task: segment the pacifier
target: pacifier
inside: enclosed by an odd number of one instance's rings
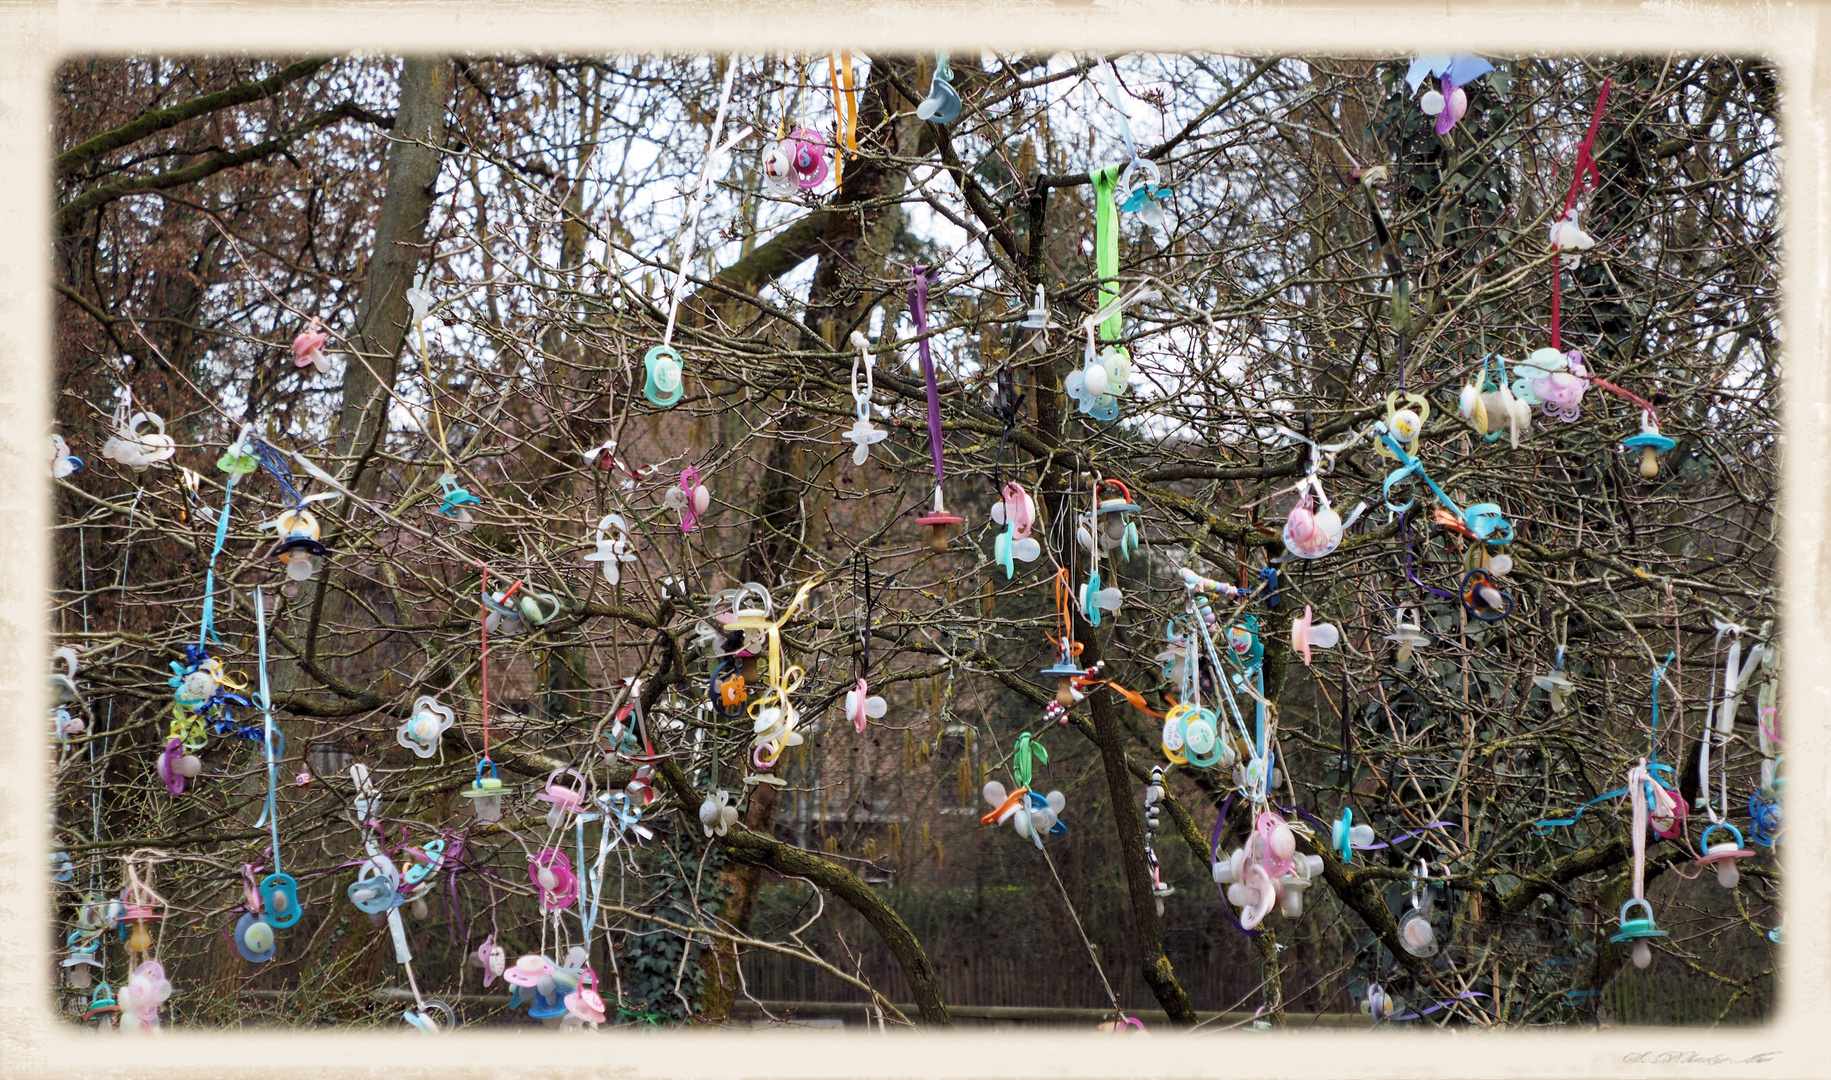
[[[1122,605],[1122,591],[1117,587],[1102,587],[1102,579],[1099,570],[1095,569],[1090,572],[1088,581],[1084,583],[1079,592],[1079,606],[1090,624],[1096,628],[1102,623],[1102,610],[1117,613]]]
[[[1668,932],[1658,929],[1649,905],[1643,898],[1630,898],[1622,906],[1618,915],[1619,931],[1608,938],[1611,943],[1623,944],[1631,943],[1630,958],[1636,968],[1643,970],[1650,966],[1651,958],[1650,939],[1668,936]],[[1632,919],[1628,917],[1629,910],[1636,907],[1642,911],[1644,915]]]
[[[1344,525],[1338,512],[1332,508],[1322,490],[1320,479],[1313,476],[1301,483],[1302,496],[1289,513],[1283,531],[1283,539],[1288,551],[1299,558],[1314,559],[1323,557],[1333,552],[1340,544],[1344,531]],[[1321,499],[1322,510],[1315,510],[1312,492]]]
[[[1306,604],[1303,615],[1292,622],[1292,650],[1302,656],[1305,666],[1310,668],[1312,661],[1312,649],[1326,649],[1335,647],[1340,641],[1340,630],[1332,624],[1314,623],[1311,606]]]
[[[1421,958],[1425,958],[1435,955],[1438,949],[1435,931],[1429,919],[1431,905],[1427,882],[1421,879],[1414,889],[1411,899],[1412,908],[1400,919],[1398,927],[1400,943],[1407,953]],[[1427,863],[1422,870],[1427,874]]]
[[[806,190],[819,186],[828,175],[829,167],[825,155],[824,139],[820,133],[800,127],[789,134],[790,156],[790,167],[800,188]]]
[[[1140,544],[1139,533],[1135,523],[1126,516],[1142,509],[1133,500],[1128,487],[1118,480],[1106,479],[1096,484],[1096,491],[1102,486],[1118,488],[1122,496],[1097,499],[1093,520],[1093,531],[1090,537],[1087,517],[1083,516],[1083,524],[1077,528],[1077,537],[1085,548],[1092,549],[1095,536],[1102,550],[1116,550],[1122,559],[1129,560]]]
[[[1580,211],[1573,205],[1562,217],[1552,222],[1548,230],[1548,239],[1551,249],[1561,254],[1578,253],[1590,250],[1595,246],[1596,240],[1581,228],[1578,221]],[[1581,264],[1581,255],[1575,255],[1569,261],[1573,269]]]
[[[543,911],[561,910],[571,906],[577,897],[577,881],[569,859],[564,852],[556,848],[545,848],[540,851],[529,865],[530,879],[540,887],[540,906]]]
[[[415,700],[412,714],[397,728],[397,743],[411,750],[420,758],[429,758],[437,752],[441,735],[455,723],[454,711],[430,696],[422,695]]]
[[[1658,475],[1658,455],[1671,450],[1677,445],[1675,441],[1662,435],[1656,419],[1650,411],[1642,410],[1640,433],[1625,440],[1623,445],[1629,449],[1641,449],[1639,475],[1644,479],[1652,479]]]
[[[414,853],[421,861],[416,861],[406,867],[402,877],[405,884],[411,886],[417,885],[431,875],[443,861],[446,845],[444,838],[438,838],[427,843],[419,851]],[[416,908],[415,917],[424,917],[422,912]]]
[[[603,576],[607,583],[615,585],[620,582],[622,564],[637,562],[628,530],[628,524],[622,515],[613,513],[606,515],[597,525],[596,551],[583,557],[583,561],[600,563]]]
[[[503,976],[506,968],[506,951],[496,943],[493,934],[486,938],[472,957],[472,964],[482,970],[482,985],[487,988],[498,978]]]
[[[258,887],[258,894],[265,911],[264,920],[275,929],[288,928],[297,922],[302,912],[297,895],[297,882],[291,875],[277,872],[262,879]]]
[[[504,790],[495,763],[487,758],[479,760],[474,781],[461,792],[462,797],[472,800],[472,807],[479,821],[485,824],[501,820],[501,800]],[[484,772],[486,765],[490,774],[485,777]]]
[[[700,475],[694,467],[689,466],[681,472],[679,487],[668,489],[664,496],[664,503],[680,515],[682,533],[689,533],[699,524],[699,515],[708,511],[710,504],[710,491],[700,480]]]
[[[170,459],[176,452],[176,441],[167,434],[163,418],[156,413],[140,412],[132,415],[103,446],[101,453],[103,457],[128,466],[136,472],[142,472],[153,464]],[[150,424],[156,431],[142,434],[139,429],[142,424]]]
[[[1166,219],[1161,203],[1170,193],[1170,188],[1161,185],[1161,172],[1155,161],[1135,156],[1121,174],[1118,186],[1129,193],[1120,206],[1121,211],[1139,213],[1142,221],[1153,229],[1161,231],[1166,228]],[[1149,181],[1143,181],[1135,175],[1141,171],[1149,174]]]
[[[562,606],[557,596],[551,593],[541,592],[525,588],[520,594],[517,603],[518,612],[524,623],[533,626],[544,625],[557,616]]]
[[[392,862],[385,856],[377,855],[364,862],[358,873],[358,877],[346,888],[346,896],[357,909],[369,915],[381,915],[407,902],[398,887],[398,874]]]
[[[1551,716],[1560,716],[1565,712],[1566,700],[1575,689],[1575,684],[1566,675],[1563,664],[1563,647],[1560,646],[1557,661],[1552,671],[1544,675],[1536,675],[1532,677],[1533,685],[1548,692]]]
[[[473,505],[480,505],[481,499],[460,486],[458,479],[454,473],[447,471],[439,475],[438,482],[441,489],[441,502],[437,512],[442,515],[454,519],[463,530],[475,525],[473,517],[467,507]]]
[[[73,678],[78,670],[78,656],[75,650],[67,645],[54,651],[53,658],[64,661],[67,671],[60,673],[53,673],[50,677],[50,689],[54,706],[73,703],[80,699],[80,694]]]
[[[1412,658],[1414,649],[1429,646],[1433,640],[1422,632],[1421,620],[1415,609],[1400,609],[1395,615],[1396,628],[1394,633],[1385,636],[1384,640],[1393,641],[1398,647],[1396,662],[1402,664]]]
[[[604,1000],[598,991],[595,972],[587,966],[580,975],[577,988],[563,996],[564,1003],[569,1014],[586,1023],[595,1025],[604,1021],[606,1016]]]
[[[234,443],[227,447],[216,463],[219,470],[232,475],[249,475],[260,468],[260,462],[247,438],[245,428],[244,435]]]
[[[64,479],[85,466],[82,459],[73,455],[67,443],[60,435],[54,433],[50,436],[52,447],[51,465],[53,479]]]
[[[871,420],[871,396],[874,389],[874,374],[875,361],[868,338],[860,332],[854,330],[849,339],[860,351],[854,359],[851,377],[851,389],[855,403],[855,424],[841,437],[856,444],[853,454],[854,464],[861,466],[866,462],[870,446],[887,438],[888,433],[876,427]],[[859,375],[862,367],[865,380],[862,390],[859,383]]]
[[[237,950],[244,959],[252,963],[263,963],[273,959],[277,946],[274,928],[260,915],[254,912],[243,912],[233,932],[233,942]]]
[[[707,837],[727,835],[731,825],[735,823],[739,815],[737,807],[731,805],[731,794],[721,788],[707,796],[699,808],[699,817]]]
[[[301,508],[283,511],[268,527],[274,528],[281,538],[269,552],[269,557],[277,561],[285,568],[289,582],[302,582],[309,579],[315,572],[314,558],[326,554],[328,548],[320,541],[321,527],[313,514]]]
[[[683,365],[679,353],[669,345],[657,345],[648,350],[644,358],[646,376],[643,394],[653,404],[660,407],[668,407],[678,402],[683,394]]]
[[[420,1008],[407,1010],[403,1014],[403,1018],[409,1025],[426,1034],[439,1034],[453,1030],[457,1024],[456,1012],[450,1005],[438,999],[425,999]]]
[[[938,54],[929,94],[916,108],[916,116],[921,119],[944,125],[956,119],[962,108],[962,100],[951,85],[952,76],[949,55],[944,52]]]
[[[1461,586],[1461,601],[1471,617],[1484,622],[1498,621],[1513,612],[1513,597],[1499,590],[1497,583],[1487,570],[1478,568],[1469,570],[1464,576]]]
[[[847,692],[845,702],[845,713],[852,721],[857,733],[864,733],[869,719],[880,719],[887,714],[887,704],[881,696],[870,695],[866,679],[860,677],[855,687]]]
[[[929,550],[938,554],[946,552],[949,541],[949,532],[952,526],[962,524],[964,519],[947,511],[943,502],[942,488],[937,484],[931,511],[916,518],[915,522],[927,529],[929,533],[927,544]]]
[[[1717,822],[1706,829],[1699,842],[1706,852],[1695,861],[1698,866],[1714,866],[1719,884],[1726,889],[1734,889],[1739,881],[1738,860],[1753,857],[1757,852],[1743,847],[1744,839],[1739,829],[1729,822]],[[1710,843],[1710,837],[1721,829],[1733,834],[1734,839]]]
[[[1423,429],[1430,416],[1430,405],[1427,399],[1416,393],[1393,391],[1387,395],[1385,425],[1387,430],[1409,455],[1416,456]],[[1376,451],[1383,457],[1397,461],[1397,456],[1383,440],[1375,441]],[[1403,409],[1399,404],[1401,398],[1406,404]]]
[[[519,604],[510,603],[510,594],[520,591],[520,582],[506,591],[486,592],[481,593],[482,605],[488,613],[484,621],[486,631],[491,634],[500,634],[505,637],[517,635],[525,629]]]
[[[760,169],[764,191],[773,197],[780,198],[794,194],[799,188],[798,177],[793,168],[794,141],[790,139],[781,139],[772,144],[761,158]]]
[[[167,742],[157,761],[157,772],[172,796],[180,796],[184,793],[187,779],[193,779],[201,774],[202,762],[197,756],[186,752],[182,740],[173,736]]]
[[[138,1020],[143,1031],[158,1028],[158,1008],[171,996],[173,989],[161,962],[148,959],[135,968],[120,995],[120,1006],[124,1021],[129,1015]]]
[[[291,344],[292,361],[297,369],[312,367],[320,374],[327,372],[329,367],[328,357],[323,353],[330,334],[321,328],[320,319],[313,317],[306,328],[297,334]]]
[[[1339,853],[1344,865],[1351,865],[1355,846],[1363,847],[1373,844],[1375,837],[1375,830],[1368,824],[1354,824],[1352,808],[1344,807],[1341,815],[1331,826],[1331,848]]]
[[[90,968],[100,969],[104,966],[96,957],[94,944],[79,944],[82,934],[74,930],[66,940],[70,954],[59,964],[65,971],[68,984],[75,989],[86,989],[92,987],[93,973]]]
[[[546,815],[546,822],[549,828],[557,830],[564,828],[569,816],[581,813],[586,803],[588,783],[585,777],[575,769],[568,767],[554,769],[548,777],[543,791],[535,795],[535,800],[549,803],[551,808]],[[557,782],[566,775],[576,778],[579,785],[575,788]]]
[[[1002,498],[992,506],[989,515],[994,523],[1005,526],[1004,530],[994,538],[994,560],[1005,569],[1008,579],[1014,576],[1014,560],[1032,562],[1041,555],[1041,544],[1029,534],[1035,519],[1035,503],[1029,493],[1017,482],[1007,482],[1002,489]]]

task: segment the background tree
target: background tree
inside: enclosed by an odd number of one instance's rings
[[[367,991],[400,986],[389,945],[341,897],[360,844],[347,765],[374,771],[390,844],[447,836],[459,869],[410,919],[418,984],[432,994],[472,988],[465,957],[489,931],[512,952],[546,947],[526,854],[558,842],[531,794],[566,765],[613,793],[633,778],[607,741],[636,696],[665,760],[643,820],[657,840],[613,857],[590,959],[625,1017],[726,1018],[743,999],[862,999],[889,1019],[948,1024],[948,1003],[1157,1008],[1176,1023],[1239,1007],[1270,1019],[1348,1010],[1376,980],[1446,1023],[1564,1023],[1613,1010],[1708,1022],[1761,1016],[1771,995],[1771,861],[1754,859],[1734,893],[1660,872],[1690,859],[1676,843],[1654,843],[1647,865],[1666,943],[1652,973],[1625,972],[1609,934],[1629,880],[1626,803],[1603,800],[1568,829],[1535,829],[1609,790],[1651,748],[1689,777],[1728,619],[1764,636],[1773,617],[1777,90],[1765,65],[1717,57],[1510,60],[1471,86],[1468,117],[1439,137],[1389,58],[1115,57],[1115,100],[1089,58],[983,54],[953,66],[965,110],[948,126],[917,118],[934,58],[868,57],[807,57],[84,59],[64,65],[58,88],[58,429],[90,466],[58,482],[57,638],[80,649],[85,732],[58,742],[58,843],[75,863],[59,902],[120,886],[121,856],[142,852],[175,910],[160,939],[184,1021],[366,1019],[389,1013]],[[1320,837],[1327,885],[1304,916],[1245,939],[1209,886],[1210,835],[1247,827],[1223,773],[1178,765],[1148,851],[1139,802],[1160,752],[1157,721],[1108,688],[1045,728],[1056,564],[1084,579],[1072,524],[1096,478],[1123,479],[1141,506],[1142,554],[1107,567],[1125,601],[1098,629],[1072,616],[1083,657],[1160,713],[1175,695],[1156,654],[1187,600],[1179,568],[1252,586],[1276,568],[1278,592],[1225,615],[1259,619],[1288,800],[1327,821],[1348,804],[1384,838],[1447,822],[1344,865]],[[253,671],[252,586],[263,585],[286,769],[316,777],[278,792],[283,844],[308,906],[273,963],[250,968],[223,941],[245,865],[265,861],[267,770],[255,742],[217,739],[196,790],[173,800],[151,769],[171,716],[167,666],[193,640],[224,487],[213,462],[246,421],[320,465],[353,493],[322,507],[328,565],[291,597],[258,529],[285,505],[264,474],[234,489],[214,616],[229,668]],[[1516,527],[1507,619],[1476,623],[1451,598],[1467,553],[1455,532],[1378,509],[1386,464],[1363,439],[1323,479],[1338,505],[1371,505],[1323,561],[1285,561],[1280,530],[1310,456],[1280,425],[1326,444],[1367,428],[1401,387],[1431,401],[1422,458],[1458,503],[1497,501]],[[1459,386],[1548,343],[1551,255],[1547,244],[1603,79],[1613,79],[1581,221],[1599,242],[1562,280],[1563,336],[1595,373],[1650,400],[1677,446],[1650,482],[1621,447],[1640,410],[1598,388],[1568,425],[1538,415],[1520,448],[1476,434],[1455,415]],[[780,604],[811,579],[810,603],[783,627],[808,734],[764,783],[747,784],[752,728],[711,711],[697,629],[718,590],[757,580]],[[1091,166],[1125,162],[1118,113],[1171,192],[1160,232],[1123,213],[1119,280],[1159,294],[1124,311],[1135,376],[1118,422],[1096,423],[1061,394],[1099,300]],[[514,787],[501,827],[478,824],[459,795],[484,747],[478,584],[553,594],[559,614],[489,647],[490,754]],[[1046,852],[975,821],[1025,731],[1044,741],[1071,832]],[[940,376],[948,504],[968,525],[941,554],[910,519],[932,499],[923,385],[906,298],[915,264],[936,268],[927,321]],[[835,181],[780,199],[757,180],[771,138],[802,126],[843,147]],[[1036,492],[1046,556],[1009,579],[991,560],[987,508],[1010,478]],[[178,465],[136,473],[99,457],[123,388],[168,421]],[[1447,947],[1426,963],[1396,939],[1420,858],[1439,879]],[[875,419],[891,436],[851,463],[853,332],[877,354]],[[687,393],[666,411],[643,400],[643,355],[665,335],[673,301]],[[840,714],[858,673],[863,573],[871,575],[870,684],[890,708],[861,735]],[[393,733],[422,693],[458,710],[434,759],[399,749]],[[606,512],[629,519],[638,559],[613,587],[583,558]],[[1302,666],[1283,625],[1306,605],[1342,628],[1343,646]],[[1734,806],[1756,785],[1752,691],[1726,755]],[[706,150],[747,123],[694,231],[684,229]],[[714,501],[689,534],[663,498],[691,465]],[[1433,645],[1398,665],[1386,641],[1397,608],[1419,608]],[[293,367],[286,346],[316,316],[331,334],[331,372]],[[1532,683],[1562,647],[1576,694],[1556,717]],[[744,812],[725,837],[698,828],[700,802],[723,787]],[[479,498],[467,528],[439,511],[444,473]],[[1660,733],[1649,742],[1648,676],[1671,652]],[[1019,327],[1039,284],[1063,333]],[[433,306],[419,325],[407,291],[421,279]],[[1152,855],[1177,891],[1153,896]],[[711,130],[730,73],[729,120]]]

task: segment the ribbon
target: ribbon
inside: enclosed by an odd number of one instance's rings
[[[928,338],[927,309],[928,288],[938,281],[938,276],[930,266],[918,263],[912,269],[913,284],[909,292],[909,301],[918,337],[918,348],[926,387],[927,403],[927,420],[932,460],[937,488],[941,485],[944,475],[942,444],[942,432],[938,386]]]
[[[1099,309],[1111,309],[1099,328],[1103,339],[1116,342],[1122,335],[1122,315],[1117,300],[1119,296],[1118,271],[1118,212],[1114,194],[1121,169],[1118,165],[1092,172],[1091,177],[1096,195],[1095,246]]]
[[[752,127],[746,126],[722,144],[717,140],[726,116],[737,66],[736,61],[728,61],[714,120],[710,131],[708,147],[690,205],[686,223],[681,237],[682,257],[671,288],[669,313],[662,344],[669,347],[675,328],[687,269],[695,250],[697,225],[712,182],[712,168],[714,161],[752,133]]]
[[[1033,774],[1033,758],[1046,764],[1049,759],[1045,748],[1027,732],[1019,736],[1013,753],[1012,770],[1014,782],[1021,788],[1026,789],[1030,787]]]
[[[1600,120],[1613,80],[1605,79],[1599,91],[1597,101],[1586,137],[1578,148],[1575,165],[1562,216],[1567,215],[1574,206],[1580,186],[1585,190],[1591,190],[1600,180],[1600,174],[1592,155],[1592,149],[1598,134]],[[1551,346],[1561,352],[1560,281],[1559,252],[1554,248],[1552,255]]]
[[[1407,453],[1382,425],[1378,425],[1380,438],[1401,466],[1388,474],[1382,485],[1382,497],[1390,513],[1397,514],[1410,509],[1416,502],[1415,498],[1402,505],[1394,505],[1390,500],[1390,491],[1395,484],[1412,476],[1421,478],[1441,503],[1461,520],[1475,538],[1494,546],[1506,545],[1513,537],[1513,528],[1495,503],[1472,504],[1466,511],[1457,505],[1424,470],[1421,460]]]
[[[220,642],[214,628],[214,572],[217,559],[225,546],[233,491],[238,474],[227,472],[223,508],[218,519],[214,543],[207,572],[198,642],[200,648],[206,645],[208,640],[213,638]]]

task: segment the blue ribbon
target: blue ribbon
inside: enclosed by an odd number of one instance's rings
[[[1382,497],[1389,511],[1396,514],[1409,510],[1415,503],[1415,498],[1399,506],[1390,502],[1390,491],[1394,485],[1412,476],[1421,478],[1441,503],[1455,514],[1476,537],[1493,546],[1505,545],[1513,539],[1513,528],[1495,503],[1474,504],[1466,511],[1459,507],[1424,470],[1421,460],[1408,454],[1403,447],[1388,431],[1380,430],[1379,437],[1400,463],[1400,467],[1390,472],[1383,482]]]
[[[221,642],[214,629],[214,569],[217,558],[225,546],[234,484],[238,474],[230,473],[226,476],[224,504],[217,523],[216,534],[208,568],[198,642],[200,647],[205,645],[210,638]]]

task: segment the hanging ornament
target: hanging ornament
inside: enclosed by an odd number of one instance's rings
[[[1435,131],[1439,136],[1447,134],[1465,116],[1468,105],[1466,86],[1495,69],[1489,62],[1471,55],[1428,55],[1414,58],[1407,71],[1406,80],[1411,91],[1415,92],[1427,75],[1437,80],[1436,84],[1421,97],[1419,104],[1422,114],[1436,118]]]
[[[53,479],[64,479],[85,466],[82,459],[71,454],[69,446],[61,435],[51,434],[51,469]]]
[[[699,818],[707,837],[727,835],[731,825],[735,824],[739,815],[738,809],[732,804],[731,793],[723,789],[719,789],[707,796],[699,808]]]
[[[312,368],[319,374],[328,373],[329,361],[324,351],[330,335],[322,328],[318,317],[312,316],[307,327],[296,335],[291,345],[292,361],[297,369]]]
[[[1676,445],[1675,441],[1661,434],[1657,420],[1652,411],[1643,409],[1641,416],[1641,433],[1624,440],[1624,447],[1641,450],[1638,472],[1643,479],[1654,479],[1658,473],[1658,455],[1672,450]]]
[[[1395,615],[1395,632],[1385,636],[1384,640],[1393,641],[1397,646],[1396,663],[1403,664],[1412,658],[1415,649],[1429,646],[1433,640],[1422,632],[1421,621],[1416,609],[1398,609]]]
[[[1330,554],[1339,546],[1346,528],[1339,514],[1331,506],[1318,476],[1312,474],[1299,483],[1300,499],[1288,514],[1282,535],[1287,550],[1300,559],[1317,559]],[[1321,510],[1315,510],[1316,500],[1321,501]]]
[[[1563,715],[1566,709],[1566,700],[1575,688],[1575,684],[1566,676],[1564,664],[1564,646],[1560,646],[1551,672],[1544,675],[1535,675],[1532,680],[1535,686],[1546,691],[1548,695],[1551,715],[1555,717]]]
[[[1043,847],[1042,835],[1065,835],[1068,827],[1059,819],[1067,801],[1061,791],[1051,791],[1046,796],[1030,790],[1033,764],[1032,759],[1047,763],[1048,757],[1044,748],[1027,733],[1020,735],[1013,753],[1012,770],[1018,788],[1007,794],[1003,784],[996,780],[988,781],[982,790],[982,797],[994,808],[979,819],[982,825],[1001,825],[1009,821],[1019,837],[1032,840],[1039,850]]]
[[[1331,649],[1340,642],[1340,630],[1332,624],[1314,623],[1312,609],[1306,603],[1303,615],[1291,623],[1292,651],[1301,656],[1306,667],[1312,666],[1312,649]]]
[[[596,551],[583,557],[583,562],[599,562],[604,580],[613,586],[619,584],[623,565],[636,563],[637,559],[629,533],[628,523],[622,515],[611,512],[599,521],[596,531]]]
[[[994,561],[1004,568],[1008,580],[1014,576],[1016,561],[1033,562],[1041,555],[1041,543],[1031,535],[1036,515],[1035,502],[1029,493],[1019,484],[1013,481],[1003,486],[1001,499],[991,507],[989,515],[993,522],[1004,527],[994,540]]]
[[[1421,862],[1419,872],[1415,877],[1410,908],[1398,922],[1398,934],[1401,946],[1410,955],[1422,958],[1434,956],[1438,950],[1436,933],[1430,918],[1432,907],[1428,879],[1428,862]]]
[[[504,787],[494,762],[486,757],[479,760],[474,780],[461,791],[462,796],[469,799],[479,822],[486,824],[501,821],[501,800],[504,793]],[[488,775],[484,775],[487,767]]]
[[[430,696],[422,695],[415,700],[412,713],[397,729],[397,743],[411,750],[420,758],[429,758],[437,752],[441,737],[455,722],[454,711]]]
[[[695,467],[689,466],[682,470],[678,487],[668,489],[663,500],[669,508],[680,514],[682,533],[690,533],[698,526],[700,515],[706,513],[710,505],[710,491],[700,480],[700,475]]]
[[[871,397],[874,390],[874,376],[875,358],[870,349],[870,342],[861,332],[853,331],[850,340],[860,351],[852,367],[851,388],[855,403],[855,424],[842,437],[856,445],[853,454],[854,464],[861,466],[866,462],[870,446],[887,438],[887,433],[873,424],[871,418]],[[864,384],[862,390],[858,382],[861,366],[864,373]]]
[[[937,54],[936,63],[929,93],[918,105],[915,111],[918,118],[942,125],[951,123],[958,117],[963,105],[961,98],[951,85],[952,75],[949,54],[943,51]]]

